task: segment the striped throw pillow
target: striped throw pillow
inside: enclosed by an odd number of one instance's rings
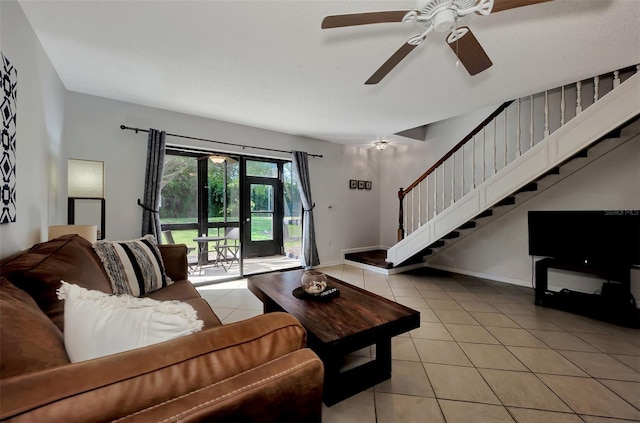
[[[125,294],[139,297],[174,283],[165,273],[164,265],[158,248],[156,238],[152,235],[146,235],[139,239],[127,241],[99,241],[93,244],[94,249],[101,260],[104,268],[111,281],[113,293],[117,295]]]

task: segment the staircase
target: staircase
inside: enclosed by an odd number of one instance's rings
[[[408,188],[399,192],[399,216],[398,243],[386,251],[386,272],[423,260],[425,256],[433,256],[473,231],[548,188],[605,154],[640,134],[640,74],[637,66],[621,70],[505,103]]]

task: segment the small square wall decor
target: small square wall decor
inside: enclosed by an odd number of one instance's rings
[[[371,190],[372,188],[372,181],[365,181],[365,189],[367,190]]]
[[[365,189],[365,181],[363,180],[358,180],[358,189]]]
[[[349,188],[352,189],[357,189],[357,180],[350,180],[349,183]]]

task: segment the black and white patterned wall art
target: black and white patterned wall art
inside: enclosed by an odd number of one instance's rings
[[[17,89],[17,70],[1,52],[2,66],[0,69],[0,75],[2,82],[3,95],[0,110],[2,117],[3,124],[1,141],[2,145],[2,155],[0,159],[0,173],[2,177],[0,188],[0,224],[12,222],[16,222],[16,111]]]

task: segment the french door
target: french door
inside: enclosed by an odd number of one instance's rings
[[[243,227],[242,235],[243,257],[248,258],[283,254],[283,204],[282,163],[252,159],[246,159],[244,163],[243,193],[241,202],[243,213],[241,219]]]

